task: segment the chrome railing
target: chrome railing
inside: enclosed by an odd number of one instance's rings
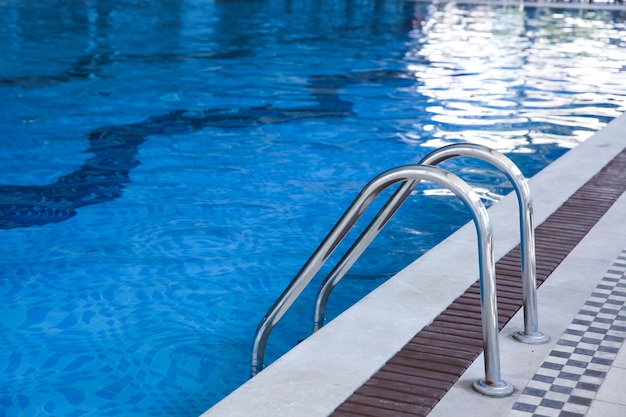
[[[345,236],[379,194],[390,186],[399,182],[404,183],[390,200],[400,203],[389,209],[389,202],[383,209],[386,220],[394,214],[406,197],[401,201],[393,198],[408,189],[407,185],[411,183],[411,191],[422,180],[434,182],[448,189],[460,198],[471,211],[478,237],[479,264],[481,296],[481,313],[485,367],[485,378],[474,382],[473,386],[477,391],[490,396],[505,396],[513,393],[513,387],[501,379],[498,333],[498,322],[492,226],[484,204],[470,186],[454,174],[434,166],[422,165],[411,165],[391,169],[378,176],[368,183],[354,201],[260,322],[254,338],[250,373],[254,376],[264,368],[265,347],[271,331],[334,251]]]
[[[489,163],[504,173],[512,184],[518,198],[520,225],[521,268],[522,276],[524,315],[524,330],[515,333],[514,338],[525,343],[536,344],[545,343],[550,339],[539,331],[536,296],[536,268],[532,197],[527,181],[517,166],[508,158],[501,153],[481,145],[471,144],[454,144],[437,149],[426,156],[418,163],[422,165],[435,165],[454,157],[470,157],[479,159]],[[396,210],[401,206],[413,190],[419,185],[419,181],[406,181],[393,195],[321,284],[318,290],[318,295],[315,303],[313,333],[324,325],[326,306],[331,292],[382,229]]]

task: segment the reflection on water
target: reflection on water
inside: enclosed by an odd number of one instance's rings
[[[609,12],[587,12],[576,15],[566,14],[541,9],[521,10],[514,8],[462,7],[452,4],[431,7],[431,12],[410,35],[411,41],[406,56],[408,67],[421,82],[413,88],[416,92],[428,98],[427,112],[432,113],[432,122],[424,127],[431,137],[429,146],[438,147],[454,139],[478,142],[505,152],[527,152],[536,145],[558,144],[563,147],[573,147],[625,110],[622,98],[625,92],[623,71],[626,61],[623,33],[624,25],[613,22]],[[598,58],[598,50],[611,51]]]

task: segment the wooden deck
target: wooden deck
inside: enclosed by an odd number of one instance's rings
[[[472,286],[420,332],[363,385],[330,414],[334,417],[383,417],[426,416],[472,363],[482,352],[482,334],[480,316],[480,294],[478,280]],[[541,285],[626,189],[626,150],[623,151],[586,183],[536,229],[537,284]],[[520,246],[517,246],[496,263],[496,274],[500,329],[504,326],[521,307],[522,302]]]

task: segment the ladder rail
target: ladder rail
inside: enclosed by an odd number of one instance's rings
[[[513,392],[513,387],[501,379],[498,333],[498,321],[495,279],[495,262],[493,252],[493,234],[490,220],[485,206],[471,187],[457,176],[440,168],[427,165],[408,165],[389,170],[381,174],[368,183],[316,250],[303,267],[259,323],[254,339],[251,363],[251,372],[253,376],[263,369],[265,348],[270,332],[337,247],[341,241],[375,198],[385,189],[398,182],[411,183],[418,183],[423,180],[434,182],[447,188],[460,198],[471,211],[477,234],[478,242],[481,300],[481,315],[485,364],[485,378],[475,381],[473,385],[474,389],[484,394],[497,397],[509,395]],[[387,213],[391,216],[399,206]]]
[[[454,157],[472,157],[489,163],[505,174],[515,190],[518,200],[520,231],[521,263],[524,313],[524,329],[515,333],[514,338],[519,341],[531,344],[545,343],[550,339],[539,330],[536,295],[536,267],[532,196],[526,179],[517,166],[508,158],[499,152],[481,145],[463,143],[450,145],[438,149],[425,156],[418,164],[423,165],[435,165]],[[331,292],[386,224],[394,213],[404,202],[415,188],[419,185],[419,181],[406,181],[391,197],[321,284],[319,288],[315,304],[313,322],[313,333],[324,325],[326,308]]]
[[[512,336],[518,341],[530,344],[545,344],[549,339],[544,333],[539,330],[537,304],[536,265],[533,200],[527,180],[517,165],[500,152],[481,145],[473,144],[456,144],[440,148],[432,152],[421,160],[420,164],[436,165],[448,159],[455,157],[472,157],[489,163],[504,174],[512,185],[517,197],[518,203],[520,239],[521,269],[524,324],[524,329],[517,332]]]
[[[418,180],[410,180],[402,183],[400,187],[396,191],[340,260],[331,271],[324,281],[320,285],[318,289],[313,318],[313,333],[320,329],[325,323],[325,313],[328,300],[332,291],[375,238],[395,213],[419,184]]]

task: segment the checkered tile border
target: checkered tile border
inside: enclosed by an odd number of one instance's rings
[[[520,395],[510,415],[516,417],[584,417],[626,337],[626,247],[617,258],[554,347],[548,357]]]

